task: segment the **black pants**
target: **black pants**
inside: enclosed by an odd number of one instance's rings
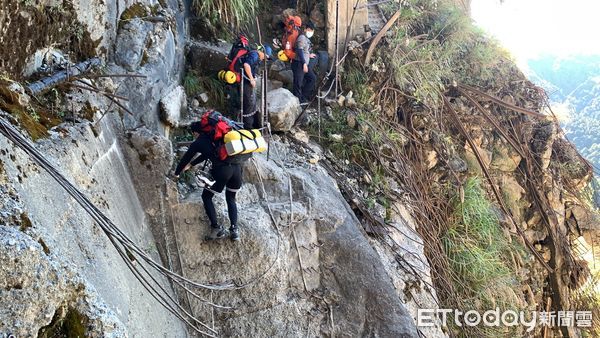
[[[303,63],[292,59],[291,67],[293,74],[293,88],[292,92],[295,96],[299,98],[300,102],[306,102],[313,98],[312,97],[316,81],[316,76],[312,68],[313,67],[309,67],[308,72],[304,74],[303,67]]]
[[[215,193],[221,193],[225,187],[226,191],[225,195],[230,223],[232,227],[236,227],[238,220],[238,214],[236,202],[236,195],[242,185],[242,170],[240,164],[229,164],[215,167],[211,170],[211,174],[216,182],[209,189],[205,188],[202,194],[202,198],[205,210],[211,224],[211,227],[218,228],[219,226],[216,211],[214,206],[213,199]]]
[[[256,114],[256,88],[252,87],[249,81],[244,81],[243,88],[243,106],[242,113],[243,115],[242,120],[245,129],[249,129],[258,128],[258,114]],[[239,90],[241,91],[241,84],[240,82]]]

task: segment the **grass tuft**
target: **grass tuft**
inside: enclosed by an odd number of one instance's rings
[[[228,28],[233,31],[239,30],[242,25],[249,22],[253,22],[260,4],[258,0],[192,0],[192,8],[198,17],[205,18],[214,27]]]
[[[469,178],[464,186],[464,198],[455,202],[454,223],[442,237],[443,246],[449,260],[452,271],[454,285],[458,293],[463,297],[459,306],[464,310],[478,309],[484,311],[498,307],[501,311],[508,310],[520,311],[523,307],[523,303],[514,290],[518,290],[520,282],[515,271],[506,258],[514,254],[519,255],[523,250],[508,240],[501,230],[498,218],[494,212],[478,178]],[[461,334],[468,336],[487,337],[513,337],[518,331],[507,331],[503,328],[483,327],[472,328],[474,332],[466,332],[464,328],[460,328]]]
[[[183,86],[188,97],[194,97],[202,93],[207,93],[209,98],[207,104],[216,109],[225,109],[225,92],[223,82],[219,81],[215,76],[199,76],[195,71],[190,71],[185,76],[183,80]]]

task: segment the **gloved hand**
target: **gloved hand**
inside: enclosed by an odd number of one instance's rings
[[[274,38],[273,41],[273,47],[276,49],[280,49],[281,47],[281,42],[278,38]]]

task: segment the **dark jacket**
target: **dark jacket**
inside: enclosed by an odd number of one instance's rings
[[[241,72],[245,72],[244,71],[243,68],[243,64],[248,64],[251,68],[253,76],[256,76],[259,64],[260,64],[260,58],[258,53],[256,50],[252,50],[240,58]],[[244,77],[246,74],[244,73]]]
[[[189,147],[187,151],[182,158],[179,163],[175,171],[176,176],[180,175],[183,169],[187,164],[196,165],[206,160],[210,160],[214,167],[225,163],[218,159],[215,145],[208,134],[201,134]],[[199,154],[201,155],[194,159],[195,154]]]

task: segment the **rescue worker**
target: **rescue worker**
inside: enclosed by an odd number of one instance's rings
[[[257,114],[256,99],[256,76],[260,63],[266,58],[270,57],[270,47],[263,50],[251,50],[246,54],[240,58],[242,78],[243,84],[240,82],[239,89],[240,93],[242,90],[241,86],[243,85],[243,96],[241,92],[239,96],[243,97],[242,120],[245,129],[256,129],[262,127],[260,126],[259,115]]]
[[[293,72],[293,94],[300,99],[301,104],[308,104],[312,97],[316,82],[316,76],[313,69],[314,63],[311,63],[311,58],[315,58],[316,55],[312,53],[312,45],[310,39],[314,34],[315,25],[311,22],[308,22],[305,26],[301,34],[297,37],[295,48],[295,57],[292,61],[291,67]]]
[[[210,159],[212,165],[211,174],[215,182],[212,186],[204,188],[202,195],[205,210],[210,222],[210,233],[206,236],[206,240],[213,240],[223,238],[227,235],[227,231],[218,223],[213,198],[215,193],[220,193],[225,189],[225,196],[230,224],[229,232],[231,240],[236,241],[240,240],[238,224],[238,212],[236,202],[236,195],[242,185],[242,169],[239,163],[224,161],[219,160],[215,146],[209,134],[202,131],[200,122],[194,122],[190,125],[190,129],[195,139],[186,152],[180,161],[174,173],[176,179],[180,174],[188,170],[193,166]],[[201,155],[194,159],[195,154]]]

